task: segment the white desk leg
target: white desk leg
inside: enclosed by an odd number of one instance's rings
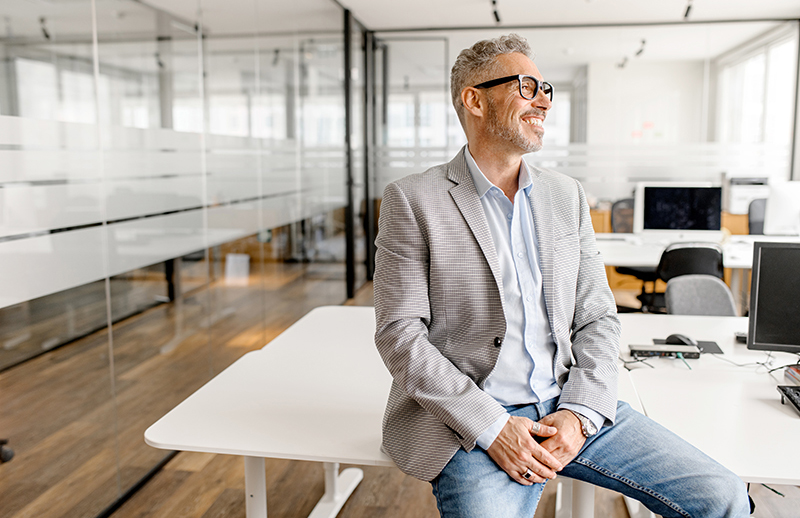
[[[264,458],[244,456],[245,472],[246,498],[246,514],[247,518],[267,518],[267,505],[266,484],[265,463]]]
[[[334,518],[338,513],[346,501],[363,478],[363,471],[358,468],[348,468],[338,474],[339,467],[338,463],[324,463],[325,477],[325,493],[309,516],[309,518]]]
[[[564,477],[559,477],[556,498],[555,518],[594,518],[594,486],[585,482]]]
[[[623,496],[627,511],[631,518],[655,518],[658,516],[651,512],[638,501],[623,495]]]
[[[594,496],[595,490],[593,485],[579,480],[573,480],[572,502],[573,512],[573,518],[594,518]]]

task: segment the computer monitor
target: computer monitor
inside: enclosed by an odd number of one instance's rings
[[[780,351],[800,354],[800,243],[756,242],[754,246],[749,323],[749,331],[747,341],[747,348],[757,350]]]
[[[684,232],[719,232],[721,228],[721,212],[722,188],[707,182],[679,183],[675,182],[641,182],[636,184],[634,207],[634,233],[663,233],[679,231]]]

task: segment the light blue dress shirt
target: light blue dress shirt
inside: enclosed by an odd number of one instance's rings
[[[495,368],[484,384],[484,390],[504,406],[543,402],[560,395],[561,391],[555,380],[554,371],[555,346],[547,314],[542,287],[542,278],[538,254],[538,245],[529,198],[532,187],[532,180],[525,161],[521,161],[518,187],[513,204],[499,188],[491,183],[482,173],[467,148],[465,156],[492,235],[500,267],[504,296],[504,313],[507,325],[506,332]],[[506,413],[493,423],[476,441],[485,450],[492,444],[510,416]],[[599,414],[581,405],[565,404],[558,407],[576,411],[592,420],[599,429],[604,420]]]

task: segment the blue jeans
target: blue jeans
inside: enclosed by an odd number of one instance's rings
[[[665,517],[702,518],[741,518],[749,516],[749,503],[745,484],[734,474],[665,428],[630,408],[627,403],[618,402],[616,425],[604,428],[587,440],[579,454],[558,475],[580,480],[616,491],[641,502],[650,510]],[[516,482],[497,466],[484,450],[476,446],[470,454],[461,448],[431,484],[442,518],[502,518],[533,517],[545,484],[524,486]],[[527,417],[534,421],[556,410],[557,397],[543,403],[506,407],[511,415]]]

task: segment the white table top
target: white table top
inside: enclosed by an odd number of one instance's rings
[[[710,241],[706,237],[693,238],[689,235],[681,235],[675,234],[671,236],[644,238],[636,234],[610,233],[596,233],[598,247],[603,257],[604,263],[609,266],[638,267],[656,267],[665,248],[670,244],[675,242]],[[735,235],[727,238],[721,243],[723,250],[723,261],[726,268],[748,269],[752,267],[753,245],[756,241],[777,242],[800,242],[800,236]]]
[[[327,306],[314,309],[261,350],[246,354],[146,430],[145,439],[148,444],[157,448],[263,457],[373,465],[395,465],[380,449],[382,417],[392,379],[374,346],[374,307]],[[642,408],[628,372],[620,368],[619,397],[641,413]]]
[[[391,379],[373,343],[374,309],[370,307],[334,307],[316,308],[262,349],[245,355],[145,431],[145,442],[157,448],[263,457],[373,465],[395,465],[380,449],[381,423]]]
[[[643,403],[646,415],[668,428],[731,470],[746,482],[753,482],[795,485],[800,484],[800,450],[797,446],[800,435],[800,416],[788,403],[782,406],[776,385],[789,383],[782,380],[782,372],[773,378],[763,369],[758,373],[743,369],[735,370],[709,370],[637,369],[630,374]]]
[[[797,360],[797,356],[786,353],[768,353],[764,351],[748,350],[745,344],[736,342],[734,332],[748,332],[748,317],[714,317],[654,314],[626,313],[618,315],[622,325],[622,331],[620,339],[620,354],[623,359],[631,361],[628,345],[633,344],[652,344],[654,338],[664,339],[672,333],[683,334],[698,341],[715,341],[723,351],[723,355],[702,355],[699,359],[687,360],[692,367],[706,370],[741,369],[734,364],[754,364],[758,362],[768,362],[772,365],[777,366],[792,363]],[[646,361],[660,369],[665,368],[688,370],[681,360],[669,358],[653,358]],[[650,369],[646,365],[632,364],[631,369]],[[749,369],[756,369],[758,365],[751,365]]]
[[[672,333],[682,333],[698,340],[716,341],[723,351],[724,355],[701,355],[700,359],[686,360],[692,371],[681,360],[656,358],[646,360],[654,369],[640,363],[630,364],[632,380],[647,415],[676,433],[730,469],[746,481],[782,484],[800,484],[800,451],[795,447],[800,436],[800,415],[788,405],[781,405],[776,386],[790,384],[779,370],[770,376],[767,369],[797,362],[797,355],[747,350],[746,345],[735,342],[734,331],[747,331],[748,319],[741,317],[707,317],[668,315],[621,314],[622,330],[621,341],[622,357],[629,360],[628,343],[647,344],[654,338],[664,338]],[[759,363],[770,363],[767,368]]]

